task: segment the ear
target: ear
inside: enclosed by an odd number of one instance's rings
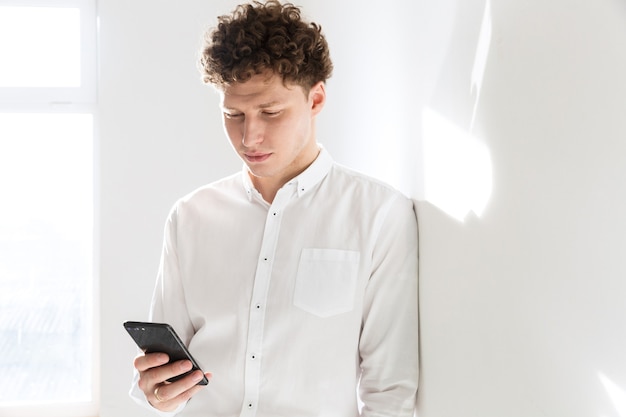
[[[320,113],[320,112],[324,106],[326,98],[325,85],[324,81],[320,81],[312,86],[309,92],[309,101],[311,105],[312,114],[315,116]]]

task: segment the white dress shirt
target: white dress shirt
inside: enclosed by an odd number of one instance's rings
[[[205,371],[214,373],[210,384],[174,413],[157,413],[165,416],[298,417],[413,416],[418,376],[417,265],[417,223],[411,200],[387,185],[336,164],[324,148],[312,165],[280,189],[269,205],[253,187],[247,170],[201,188],[176,202],[166,223],[163,252],[151,310],[151,321],[171,323]],[[150,407],[135,381],[131,394],[139,402]]]

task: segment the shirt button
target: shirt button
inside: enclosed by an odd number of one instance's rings
[[[252,403],[248,403],[248,408],[252,408],[253,406],[253,404]]]
[[[262,305],[258,304],[254,307],[256,307],[256,309],[261,309],[261,306]]]
[[[256,355],[255,354],[251,354],[251,356],[250,356],[252,360],[255,360],[256,359]]]

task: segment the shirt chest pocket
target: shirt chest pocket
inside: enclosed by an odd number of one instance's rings
[[[357,281],[360,253],[356,251],[329,249],[303,249],[298,266],[294,294],[294,305],[308,312],[323,318],[347,312],[353,309]]]

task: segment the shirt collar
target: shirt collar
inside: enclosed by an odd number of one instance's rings
[[[331,168],[334,161],[329,153],[324,147],[320,145],[320,152],[317,157],[307,169],[286,184],[297,186],[297,194],[299,198],[316,185],[327,175]],[[245,164],[244,165],[242,171],[243,184],[249,200],[251,201],[254,193],[258,193],[254,187],[250,178],[249,170]]]

